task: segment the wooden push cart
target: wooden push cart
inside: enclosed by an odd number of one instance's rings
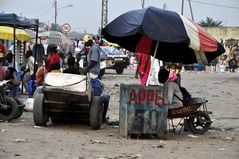
[[[56,73],[47,73],[45,79],[45,83],[42,89],[42,93],[35,96],[33,107],[33,114],[35,125],[40,126],[45,126],[50,118],[53,123],[58,119],[67,118],[89,122],[92,129],[99,129],[102,123],[102,116],[103,109],[100,103],[100,96],[91,96],[91,84],[87,76],[70,74]]]

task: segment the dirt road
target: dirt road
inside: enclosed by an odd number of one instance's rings
[[[239,81],[239,74],[233,73],[182,72],[182,85],[188,89],[193,96],[198,97],[205,97],[208,101],[208,109],[214,112],[211,116],[213,122],[211,128],[205,135],[196,135],[189,132],[173,133],[169,133],[166,140],[154,139],[128,139],[120,136],[118,126],[112,125],[103,125],[100,130],[94,131],[89,126],[85,125],[69,123],[65,124],[53,124],[49,123],[45,128],[35,128],[31,112],[25,112],[19,119],[8,122],[0,122],[0,159],[97,159],[131,159],[135,158],[150,159],[158,158],[189,159],[209,158],[222,159],[239,159],[239,103],[239,89],[238,85]],[[122,83],[127,84],[138,83],[134,76],[134,71],[126,70],[122,75],[118,75],[113,71],[106,70],[107,74],[103,77],[103,81],[107,90],[111,91],[111,97],[108,115],[110,121],[118,121],[119,107],[119,85]]]

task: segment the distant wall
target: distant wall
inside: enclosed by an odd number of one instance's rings
[[[204,27],[204,29],[220,42],[220,38],[221,39],[225,40],[233,38],[234,39],[238,39],[239,41],[239,27]]]

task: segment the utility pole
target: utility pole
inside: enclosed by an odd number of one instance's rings
[[[55,32],[57,29],[57,25],[56,27],[57,21],[57,0],[54,0],[55,14],[55,25],[54,23]]]
[[[193,13],[192,9],[191,0],[188,0],[190,9],[191,17],[192,20],[194,21]],[[184,13],[184,0],[181,0],[181,15],[185,14]]]
[[[183,15],[184,4],[184,0],[181,0],[181,15]]]
[[[191,15],[191,19],[194,21],[193,13],[191,4],[191,0],[188,0],[190,9]]]
[[[167,4],[165,2],[163,5],[163,10],[166,10],[167,6]]]
[[[102,0],[102,5],[101,20],[101,31],[108,23],[108,0]]]
[[[145,6],[145,0],[141,0],[142,2],[142,8],[146,7]]]

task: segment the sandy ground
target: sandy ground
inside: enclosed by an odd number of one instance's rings
[[[190,132],[172,133],[167,134],[166,140],[154,139],[131,139],[120,137],[118,126],[102,125],[101,129],[96,131],[92,130],[89,126],[75,123],[59,124],[53,124],[49,123],[45,128],[35,128],[31,112],[26,112],[19,118],[10,122],[0,122],[0,159],[68,159],[131,159],[135,158],[150,159],[154,158],[193,159],[205,158],[216,159],[239,159],[239,103],[239,89],[238,85],[239,81],[239,73],[218,73],[196,72],[182,72],[182,85],[188,89],[194,97],[204,97],[209,101],[207,105],[209,110],[214,112],[210,115],[213,121],[211,128],[208,132],[202,135],[195,135]],[[122,75],[118,75],[113,71],[107,70],[103,80],[106,87],[111,93],[110,105],[108,115],[110,121],[118,121],[119,107],[119,83],[127,84],[138,83],[134,76],[134,71],[130,70],[126,70]]]

